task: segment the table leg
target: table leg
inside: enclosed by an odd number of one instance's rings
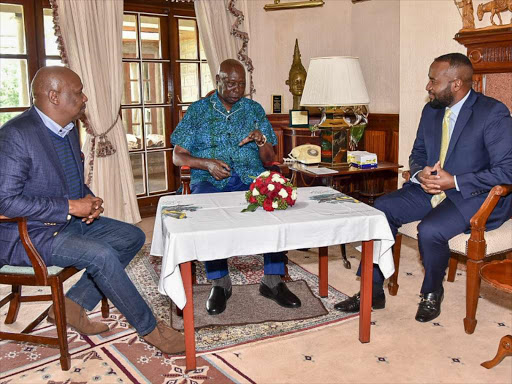
[[[320,247],[319,250],[319,293],[320,297],[327,297],[328,295],[328,247]]]
[[[366,343],[370,342],[371,311],[372,294],[373,264],[373,240],[369,241],[364,241],[362,244],[361,267],[361,285],[360,290],[361,294],[360,299],[359,337],[360,343]]]
[[[186,370],[191,371],[196,369],[196,358],[195,339],[194,316],[193,291],[192,280],[192,262],[187,262],[180,264],[180,268],[187,301],[183,311],[185,342],[186,364]]]

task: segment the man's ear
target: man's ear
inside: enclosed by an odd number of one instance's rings
[[[57,105],[59,104],[59,92],[58,92],[54,90],[50,90],[48,93],[48,98],[51,103]]]
[[[216,85],[218,85],[220,80],[220,77],[217,73],[216,78]]]

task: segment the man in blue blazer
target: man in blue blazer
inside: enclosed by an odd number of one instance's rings
[[[430,67],[429,80],[426,87],[430,100],[424,107],[417,134],[409,161],[411,180],[400,189],[376,200],[375,207],[384,212],[394,235],[402,224],[422,220],[418,226],[418,244],[423,263],[425,274],[421,290],[421,300],[415,317],[417,321],[428,322],[439,316],[444,293],[442,284],[450,255],[448,241],[455,236],[469,230],[471,217],[476,213],[493,186],[500,184],[512,184],[512,120],[510,112],[504,104],[471,89],[473,70],[470,60],[463,54],[451,53],[436,58]],[[501,199],[487,222],[487,230],[495,229],[512,216],[512,194]],[[384,308],[385,302],[383,287],[384,278],[378,267],[374,266],[374,291],[372,304],[374,309]],[[359,311],[359,294],[334,305],[337,309],[350,312]]]
[[[97,334],[110,330],[106,324],[91,321],[84,310],[93,310],[104,295],[110,300],[144,339],[166,353],[175,353],[184,351],[184,339],[181,334],[162,324],[158,324],[152,312],[125,272],[125,268],[145,243],[145,234],[133,225],[100,216],[103,211],[101,198],[95,197],[85,184],[77,131],[74,123],[85,111],[87,99],[79,76],[69,69],[61,67],[44,67],[37,72],[32,83],[32,92],[34,104],[30,109],[6,123],[0,129],[0,214],[9,217],[28,217],[28,231],[35,247],[48,265],[85,269],[85,273],[67,293],[65,302],[67,323],[82,334]],[[16,223],[0,223],[0,265],[31,266],[30,262],[21,243]],[[52,307],[48,315],[49,321],[55,321]]]

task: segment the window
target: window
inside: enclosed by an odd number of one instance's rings
[[[52,12],[47,3],[36,0],[12,0],[0,3],[0,126],[9,120],[30,107],[30,83],[36,72],[42,65],[64,65],[61,63],[53,28],[53,19]],[[36,31],[40,31],[39,35]]]
[[[177,114],[177,120],[180,121],[189,105],[201,97],[205,97],[210,91],[214,89],[209,67],[206,58],[203,47],[198,34],[197,24],[195,18],[187,18],[176,16],[178,28],[178,34],[179,56],[175,59],[175,64],[177,68],[175,81],[179,86],[180,92],[177,92],[177,99],[178,103]]]
[[[173,4],[168,7],[150,8],[131,2],[126,6],[123,21],[123,67],[124,83],[122,101],[122,119],[127,139],[131,164],[141,213],[145,215],[145,208],[156,205],[158,197],[165,194],[174,193],[179,186],[178,174],[172,162],[172,147],[170,141],[170,135],[189,105],[213,89],[210,73],[197,30],[197,25],[191,4]]]

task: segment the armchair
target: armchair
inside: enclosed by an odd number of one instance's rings
[[[60,360],[62,370],[67,371],[70,367],[70,356],[68,348],[63,282],[79,271],[72,267],[63,268],[55,266],[47,266],[32,243],[27,230],[27,217],[10,218],[0,215],[0,222],[13,222],[17,223],[22,244],[31,262],[32,267],[20,267],[5,265],[0,268],[0,284],[6,284],[11,285],[11,293],[0,300],[0,308],[9,303],[9,309],[5,320],[5,324],[15,323],[21,302],[48,301],[53,302],[57,334],[57,338],[30,334],[34,329],[48,314],[49,307],[19,333],[9,332],[0,332],[0,340],[10,340],[40,344],[46,344],[58,346],[60,350]],[[51,286],[51,294],[27,296],[22,296],[21,291],[23,285],[34,286]],[[109,313],[108,300],[103,296],[101,311],[104,318],[108,317]]]
[[[506,254],[507,259],[512,259],[512,220],[508,220],[498,228],[491,231],[486,232],[486,222],[496,206],[500,198],[512,192],[512,185],[497,185],[491,189],[488,196],[480,208],[470,220],[471,233],[458,235],[450,240],[449,245],[452,253],[449,264],[448,281],[454,281],[459,255],[467,256],[466,299],[466,316],[464,320],[465,333],[473,334],[477,323],[476,314],[481,282],[480,270],[485,263],[485,259],[493,255]],[[417,240],[417,227],[419,220],[402,226],[397,234],[393,253],[395,264],[395,272],[390,279],[388,288],[391,295],[396,295],[399,287],[398,281],[401,240],[403,234]],[[405,172],[404,178],[408,179],[409,174]]]

